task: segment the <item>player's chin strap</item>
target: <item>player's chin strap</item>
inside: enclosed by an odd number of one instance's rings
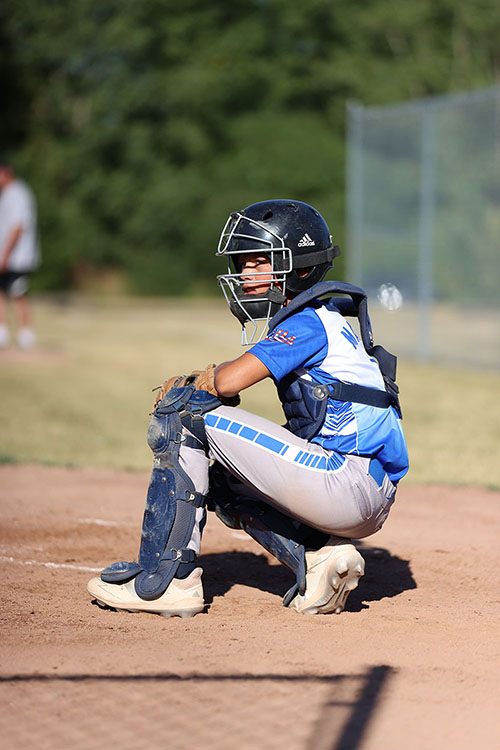
[[[156,407],[148,429],[148,442],[154,454],[154,461],[147,494],[138,562],[118,562],[107,567],[101,574],[102,580],[111,583],[123,583],[134,578],[135,591],[142,599],[149,600],[159,597],[167,588],[182,564],[193,564],[196,556],[194,550],[188,548],[196,521],[196,510],[205,506],[205,496],[196,492],[193,482],[180,465],[179,458],[180,447],[182,443],[189,447],[208,449],[202,414],[220,406],[220,401],[210,393],[189,386],[170,390]],[[189,431],[190,435],[183,434],[183,426]]]
[[[306,584],[306,562],[305,553],[306,549],[318,549],[326,543],[328,535],[293,519],[264,502],[236,494],[228,483],[228,475],[220,465],[216,463],[210,468],[210,489],[208,499],[208,506],[228,527],[243,530],[296,575],[296,582],[284,596],[283,605],[288,606],[297,593],[304,595]]]

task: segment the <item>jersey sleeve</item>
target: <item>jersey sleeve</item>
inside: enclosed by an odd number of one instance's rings
[[[323,324],[313,308],[306,308],[287,319],[281,324],[268,333],[265,339],[253,346],[249,351],[261,361],[268,369],[277,382],[291,372],[302,367],[310,367],[319,365],[326,355],[328,348],[328,342],[326,332]]]

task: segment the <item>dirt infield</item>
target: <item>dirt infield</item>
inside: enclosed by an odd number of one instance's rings
[[[171,750],[241,748],[353,750],[497,747],[498,591],[500,494],[484,490],[403,485],[386,527],[359,547],[367,560],[367,572],[341,616],[300,616],[282,607],[280,597],[291,583],[291,574],[275,563],[245,534],[227,529],[214,517],[209,517],[201,558],[208,611],[190,620],[105,611],[92,604],[84,587],[92,572],[115,560],[136,558],[147,475],[101,470],[9,465],[0,467],[2,604],[0,697],[2,701],[0,732],[6,749],[85,750],[116,744],[120,750],[167,747]]]

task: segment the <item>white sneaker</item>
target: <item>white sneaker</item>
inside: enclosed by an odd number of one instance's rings
[[[304,595],[297,595],[291,602],[289,607],[302,614],[324,614],[333,612],[338,614],[343,611],[349,593],[357,587],[360,578],[364,573],[365,561],[353,544],[349,540],[335,536],[331,536],[326,545],[319,550],[306,552],[306,590]]]
[[[104,583],[100,578],[92,578],[86,587],[90,595],[96,599],[98,605],[118,610],[125,610],[131,612],[147,612],[167,617],[178,616],[184,618],[192,617],[204,609],[203,587],[201,579],[202,569],[196,567],[186,579],[173,579],[165,592],[157,599],[148,601],[142,599],[136,594],[133,580],[123,584]]]
[[[0,324],[0,349],[7,348],[10,342],[10,336],[8,328],[5,324]]]
[[[27,350],[33,348],[35,344],[36,338],[34,332],[31,328],[27,327],[23,327],[18,330],[17,337],[17,341],[20,348]]]

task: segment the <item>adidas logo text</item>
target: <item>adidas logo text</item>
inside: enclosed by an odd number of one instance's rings
[[[307,232],[298,243],[298,247],[313,246],[315,245],[315,243],[309,235]]]

